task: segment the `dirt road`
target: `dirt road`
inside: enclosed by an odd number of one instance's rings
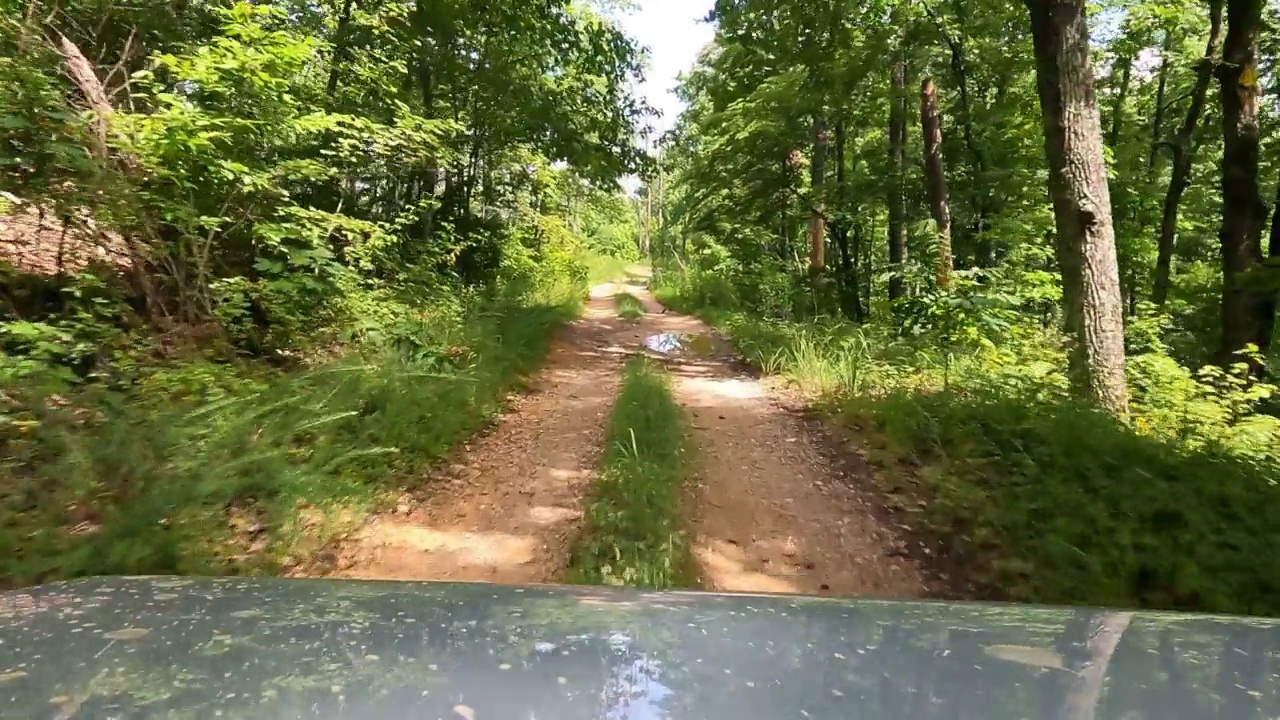
[[[534,583],[559,581],[579,523],[626,356],[641,349],[644,338],[664,331],[704,339],[693,353],[662,358],[674,376],[677,400],[689,410],[694,442],[699,451],[699,480],[691,495],[689,527],[704,587],[710,590],[920,598],[927,592],[918,569],[894,550],[894,540],[879,524],[857,478],[848,478],[830,463],[823,439],[775,402],[764,385],[736,367],[728,349],[697,319],[665,312],[641,286],[605,286],[596,289],[583,317],[564,331],[530,397],[501,419],[494,432],[475,440],[441,477],[431,479],[429,501],[374,520],[342,549],[338,574],[344,577]],[[643,299],[649,311],[641,320],[627,321],[616,317],[612,294],[623,289]]]

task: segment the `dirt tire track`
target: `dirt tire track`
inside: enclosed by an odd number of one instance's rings
[[[674,377],[677,400],[690,412],[695,446],[699,448],[700,473],[690,513],[694,552],[706,590],[898,598],[922,598],[931,594],[918,567],[906,557],[898,538],[879,523],[874,499],[864,491],[871,479],[850,477],[831,462],[828,440],[783,408],[766,385],[742,369],[731,348],[698,319],[665,312],[653,318],[659,330],[711,337],[710,349],[699,357],[666,361]],[[661,311],[648,295],[646,301]]]
[[[618,389],[624,359],[641,348],[645,336],[665,331],[715,337],[701,321],[665,311],[642,286],[603,286],[596,289],[584,315],[559,337],[533,393],[484,437],[473,440],[447,472],[429,481],[426,502],[373,520],[340,551],[336,576],[370,579],[484,581],[513,584],[557,583],[566,567],[604,439],[604,432]],[[727,344],[715,339],[701,357],[661,358],[673,375],[676,398],[689,412],[700,472],[688,511],[695,555],[706,590],[920,598],[928,594],[919,570],[897,550],[897,540],[880,525],[870,498],[836,469],[814,432],[776,402],[764,384],[739,369]],[[644,300],[648,313],[637,322],[616,318],[612,294],[624,290]]]
[[[555,582],[565,568],[603,441],[604,429],[615,398],[633,326],[615,316],[612,285],[595,289],[583,316],[560,333],[532,392],[515,410],[502,417],[493,431],[472,441],[448,469],[429,481],[424,505],[400,508],[398,513],[375,518],[341,549],[335,576],[368,579],[480,581],[514,584]]]

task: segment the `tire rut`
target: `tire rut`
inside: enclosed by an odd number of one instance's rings
[[[655,319],[659,330],[708,338],[697,357],[667,359],[667,366],[675,378],[676,399],[689,411],[700,471],[689,516],[694,554],[706,589],[717,591],[904,598],[927,597],[931,593],[918,567],[906,556],[897,537],[878,522],[874,498],[862,490],[871,478],[854,477],[832,465],[821,436],[779,405],[766,385],[742,370],[731,347],[695,318],[665,312]]]
[[[761,381],[740,370],[730,347],[697,319],[665,311],[642,286],[609,285],[596,288],[583,316],[560,334],[532,393],[501,419],[490,434],[471,440],[448,468],[427,482],[426,500],[373,519],[340,549],[335,577],[367,579],[481,581],[511,584],[559,582],[579,529],[626,357],[642,349],[644,338],[662,331],[703,337],[696,357],[659,357],[673,376],[676,399],[689,413],[699,473],[686,513],[694,552],[705,590],[908,598],[930,595],[922,574],[876,517],[874,500],[860,489],[868,478],[849,477],[834,465],[816,433],[778,404]],[[648,313],[636,322],[617,318],[612,295],[628,291],[645,302]]]
[[[583,315],[560,333],[530,395],[500,419],[493,431],[466,444],[453,463],[426,484],[426,501],[417,505],[403,504],[395,514],[375,517],[339,551],[336,577],[367,579],[478,581],[515,584],[556,582],[567,563],[604,437],[604,429],[615,399],[632,326],[616,317],[610,286],[595,289]]]

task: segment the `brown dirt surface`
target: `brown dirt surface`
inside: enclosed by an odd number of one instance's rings
[[[898,539],[880,523],[869,477],[860,477],[832,459],[827,437],[781,406],[774,391],[739,366],[730,348],[699,320],[667,312],[655,320],[661,330],[707,339],[692,356],[668,360],[679,402],[690,412],[695,444],[701,453],[699,478],[690,515],[695,557],[706,589],[718,591],[899,598],[917,598],[931,594],[920,571],[906,555]]]
[[[728,347],[697,319],[664,311],[643,286],[613,285],[596,288],[584,316],[561,335],[531,396],[500,420],[493,432],[472,442],[447,470],[428,484],[428,499],[372,521],[340,550],[337,576],[372,579],[486,581],[517,584],[557,582],[568,562],[626,357],[642,348],[644,338],[659,332],[679,333],[692,339],[687,355],[659,356],[672,373],[677,399],[688,411],[697,458],[698,482],[690,489],[689,530],[706,590],[911,598],[930,594],[920,571],[878,519],[869,479],[833,460],[825,437],[779,405],[769,388],[739,368]],[[617,319],[611,295],[622,290],[641,298],[650,312],[637,322]]]
[[[375,518],[340,551],[336,576],[369,579],[481,581],[515,584],[554,582],[567,564],[569,550],[583,512],[583,498],[589,488],[628,350],[620,344],[629,324],[615,316],[611,285],[595,289],[583,316],[564,330],[553,346],[546,368],[535,382],[531,395],[500,420],[492,432],[469,443],[456,461],[428,483],[429,498],[422,504],[403,503],[395,514]]]

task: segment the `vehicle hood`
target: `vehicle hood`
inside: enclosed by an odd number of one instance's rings
[[[1274,675],[1280,625],[1271,621],[991,605],[890,602],[549,587],[510,588],[493,585],[256,579],[131,578],[86,580],[0,594],[0,717],[203,717],[440,718],[456,720],[603,718],[976,718],[1274,718],[1280,710]]]

